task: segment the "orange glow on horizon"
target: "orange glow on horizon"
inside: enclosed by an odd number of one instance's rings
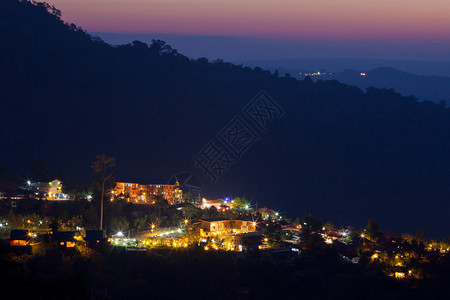
[[[48,1],[62,11],[62,17],[65,21],[76,24],[91,32],[140,33],[162,33],[210,35],[308,38],[334,38],[357,39],[383,38],[426,39],[446,39],[450,34],[450,18],[448,17],[447,0],[400,0],[394,3],[389,0],[382,0],[372,3],[367,3],[357,0],[325,0],[309,3],[292,0],[230,0],[226,1],[204,0],[194,0],[183,2],[172,0],[161,1],[156,0],[50,0]]]

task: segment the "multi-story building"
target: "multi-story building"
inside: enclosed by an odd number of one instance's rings
[[[56,201],[69,200],[69,195],[63,193],[63,185],[61,180],[55,179],[49,182],[43,182],[27,181],[25,185],[19,188],[24,190],[32,192],[34,195],[39,197],[43,199]]]
[[[178,202],[182,199],[182,192],[179,188],[179,184],[177,181],[174,185],[164,184],[140,184],[136,183],[116,182],[116,186],[112,193],[116,196],[120,196],[124,197],[127,201],[137,203],[150,204],[155,203],[154,196],[161,196],[171,204],[174,204]]]
[[[149,198],[147,192],[146,185],[144,185],[136,183],[116,182],[116,185],[114,191],[113,189],[113,194],[116,196],[120,196],[124,197],[127,201],[138,203],[147,203]]]
[[[47,200],[68,200],[69,198],[70,197],[66,194],[62,192],[62,190],[63,186],[61,181],[57,179],[56,179],[48,183],[48,193]]]

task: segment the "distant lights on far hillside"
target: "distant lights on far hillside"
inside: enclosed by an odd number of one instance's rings
[[[360,75],[362,76],[366,76],[366,73],[365,72],[361,72]]]
[[[309,72],[304,73],[300,72],[299,75],[302,76],[318,76],[333,75],[333,73],[329,72],[319,72],[307,73]]]

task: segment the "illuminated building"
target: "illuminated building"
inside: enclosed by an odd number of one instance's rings
[[[130,202],[141,203],[148,203],[151,198],[152,197],[148,197],[147,190],[147,186],[145,185],[134,183],[116,182],[116,185],[114,190],[113,193],[116,197],[122,195],[126,200]]]
[[[10,246],[15,246],[19,247],[28,246],[30,243],[30,235],[28,231],[29,230],[11,230],[10,237]]]
[[[252,232],[256,231],[256,223],[250,220],[244,219],[234,219],[234,220],[218,218],[211,219],[201,219],[199,228],[201,236],[211,236],[227,234]]]
[[[147,203],[152,204],[154,201],[154,196],[161,196],[171,204],[174,204],[182,200],[182,191],[179,187],[179,183],[177,181],[174,185],[164,184],[140,184],[136,183],[116,182],[115,190],[114,188],[113,193],[116,197],[122,195],[127,201],[137,203]]]
[[[233,203],[227,200],[219,200],[221,199],[213,200],[207,200],[206,198],[202,198],[202,200],[201,204],[198,204],[196,205],[202,209],[208,209],[214,206],[217,210],[225,211],[234,207]]]
[[[74,231],[61,231],[57,233],[57,241],[60,247],[63,248],[74,248],[76,244],[75,233]]]
[[[27,230],[11,230],[10,237],[10,250],[15,253],[24,254],[31,254],[31,241],[30,237],[33,235]]]
[[[218,211],[222,205],[222,201],[218,200],[208,200],[205,198],[203,198],[202,201],[202,203],[200,207],[203,209],[208,209],[214,206]]]
[[[61,180],[55,179],[49,182],[37,182],[29,180],[24,184],[26,185],[19,187],[28,191],[33,192],[35,196],[38,196],[43,199],[56,201],[69,200],[69,195],[63,193],[63,185]]]
[[[62,190],[63,186],[61,181],[57,179],[54,180],[48,183],[47,200],[69,200],[69,196],[68,195],[63,193]]]

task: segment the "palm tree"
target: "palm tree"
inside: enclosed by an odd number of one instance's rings
[[[99,154],[101,155],[96,155],[97,161],[91,163],[91,167],[96,173],[100,173],[101,174],[102,182],[101,205],[100,212],[100,230],[102,230],[103,224],[103,212],[104,192],[104,188],[106,180],[108,180],[113,174],[114,173],[109,173],[111,174],[107,175],[107,169],[108,169],[115,166],[116,159],[113,157],[108,157],[107,158],[105,154]]]

